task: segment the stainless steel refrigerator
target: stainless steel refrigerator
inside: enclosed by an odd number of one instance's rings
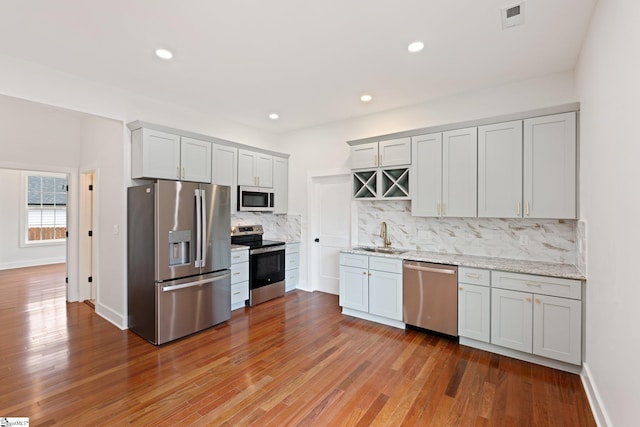
[[[230,187],[226,186],[188,182],[158,180],[150,184],[128,188],[128,326],[134,332],[157,345],[188,335],[230,319]]]

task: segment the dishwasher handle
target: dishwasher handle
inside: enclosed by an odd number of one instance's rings
[[[422,271],[435,273],[448,274],[456,274],[456,270],[449,269],[443,268],[436,268],[419,266],[411,264],[405,264],[404,267],[405,269],[409,269]]]

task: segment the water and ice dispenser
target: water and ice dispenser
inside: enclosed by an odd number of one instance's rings
[[[170,266],[186,264],[190,264],[190,254],[191,230],[177,230],[175,231],[169,231],[169,264]]]

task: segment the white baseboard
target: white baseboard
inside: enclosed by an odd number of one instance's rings
[[[309,292],[313,292],[313,288],[312,290],[308,282],[304,281],[299,281],[296,287],[296,289],[297,289]]]
[[[57,257],[55,258],[47,258],[17,261],[4,263],[0,263],[0,270],[12,269],[45,265],[64,263],[66,262],[66,257]]]
[[[605,427],[613,425],[611,422],[603,404],[596,386],[592,379],[591,373],[587,363],[583,363],[583,368],[580,376],[595,419],[598,426]]]
[[[96,303],[95,312],[106,320],[113,324],[117,327],[122,330],[128,329],[128,324],[127,317],[121,314],[102,304]]]

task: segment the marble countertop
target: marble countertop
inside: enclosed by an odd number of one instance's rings
[[[548,276],[581,280],[586,280],[586,276],[574,265],[501,258],[486,257],[469,255],[441,253],[411,250],[396,254],[374,253],[353,248],[347,248],[340,252],[359,254],[417,261],[428,262],[503,271]]]

